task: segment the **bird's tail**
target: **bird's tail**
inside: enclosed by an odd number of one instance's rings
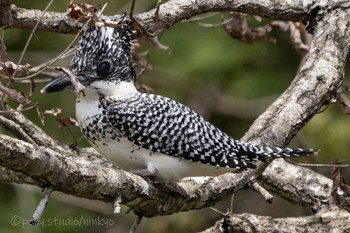
[[[263,160],[267,158],[275,158],[282,157],[280,158],[291,157],[309,156],[316,155],[318,152],[319,151],[314,149],[290,148],[268,147],[261,147],[261,150],[257,152],[257,156],[261,159]]]

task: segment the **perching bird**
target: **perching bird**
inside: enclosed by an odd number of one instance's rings
[[[138,92],[134,85],[136,76],[132,59],[132,46],[134,35],[130,19],[124,14],[115,27],[100,26],[90,26],[83,32],[76,51],[71,61],[71,71],[85,88],[84,92],[78,94],[76,105],[76,117],[82,132],[86,138],[101,155],[106,157],[117,166],[127,170],[132,170],[141,175],[148,176],[154,176],[163,180],[174,180],[189,176],[207,176],[216,175],[240,169],[255,168],[254,161],[264,161],[269,157],[279,157],[300,156],[314,154],[314,149],[298,149],[263,147],[254,146],[241,141],[235,140],[205,120],[191,109],[166,97]],[[60,91],[72,85],[67,76],[61,76],[44,87],[42,92],[46,93]]]

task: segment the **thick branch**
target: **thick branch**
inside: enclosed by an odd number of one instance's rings
[[[345,10],[340,8],[325,16],[319,23],[312,42],[309,53],[304,64],[296,77],[290,86],[254,123],[245,135],[243,139],[249,141],[254,141],[259,144],[263,144],[270,141],[269,145],[285,145],[308,120],[314,114],[325,104],[331,100],[344,79],[344,70],[350,42],[350,28],[344,25],[349,25],[349,9]]]
[[[111,202],[117,197],[121,198],[121,203],[129,206],[138,214],[150,217],[209,206],[241,188],[254,176],[261,171],[250,171],[238,174],[229,174],[212,178],[200,178],[184,180],[177,183],[158,184],[148,183],[138,176],[112,168],[102,159],[95,154],[84,151],[80,154],[64,147],[57,151],[54,146],[58,144],[43,137],[45,143],[40,143],[41,136],[30,133],[40,133],[39,129],[21,118],[17,120],[15,116],[8,115],[7,119],[11,120],[7,125],[16,124],[21,125],[23,131],[16,127],[12,128],[19,137],[25,140],[30,137],[34,144],[2,135],[0,139],[0,165],[30,176],[40,186],[47,185],[52,186],[54,190],[88,198]],[[261,116],[256,121],[244,137],[245,141],[268,145],[285,145],[295,134],[331,97],[342,81],[345,61],[348,50],[350,34],[349,27],[339,25],[349,25],[349,12],[338,9],[325,16],[319,24],[307,59],[302,69],[286,92]],[[229,3],[225,1],[214,1],[213,11],[227,11],[234,10],[282,19],[302,20],[310,9],[311,5],[288,1],[288,7],[284,9],[287,3],[276,6],[261,6],[272,1],[251,1]],[[158,20],[152,15],[152,11],[138,15],[150,31],[158,32],[192,15],[209,11],[207,1],[201,1],[191,4],[187,1],[171,1],[162,5],[159,11]],[[305,177],[300,177],[299,184],[302,189],[299,193],[305,193],[310,200],[301,200],[308,210],[318,206],[329,190],[329,186],[311,190],[306,192],[309,180],[303,179],[311,174],[309,170],[301,168]],[[269,179],[276,179],[278,174],[267,171],[261,179],[272,190],[277,189],[269,185]],[[281,195],[287,198],[296,193],[287,189],[282,189]],[[281,180],[281,184],[287,185],[295,174],[286,174],[286,179]],[[315,179],[326,184],[330,181],[319,175],[312,174]],[[26,18],[28,24],[23,23],[24,27],[30,27],[30,20]],[[8,26],[15,27],[16,24],[9,22]],[[183,13],[186,9],[190,12],[188,16]],[[55,25],[54,30],[60,32],[59,27]],[[70,31],[66,28],[63,32],[73,32],[76,28]],[[41,25],[42,30],[46,29],[45,25]],[[16,13],[16,17],[22,17]]]
[[[44,11],[38,10],[20,8],[14,5],[11,5],[10,10],[6,12],[2,15],[1,24],[2,27],[7,28],[33,29],[35,25],[41,17]],[[48,11],[45,14],[44,18],[40,22],[37,28],[39,30],[69,34],[73,34],[77,32],[80,26],[76,23],[69,19],[66,15],[66,13],[60,13]]]
[[[224,0],[203,0],[199,1],[181,0],[172,0],[160,5],[159,9],[153,9],[147,12],[142,13],[135,16],[143,25],[146,30],[157,35],[161,32],[170,27],[183,20],[191,18],[192,16],[208,12],[225,12],[234,11],[253,15],[257,15],[274,19],[293,21],[306,21],[311,20],[315,15],[309,17],[309,13],[316,9],[332,9],[335,4],[334,1],[323,1],[316,4],[312,0],[292,1],[281,0],[277,1],[249,0],[230,1]],[[8,14],[4,14],[2,21],[2,26],[9,28],[33,28],[36,23],[42,14],[41,10],[29,10],[17,7],[13,4]],[[76,33],[81,25],[74,23],[67,17],[65,13],[47,12],[44,20],[38,25],[38,29],[51,32],[66,33]],[[336,4],[341,4],[337,0]]]
[[[345,64],[350,44],[350,28],[341,25],[350,25],[349,15],[350,9],[338,9],[326,16],[319,23],[308,56],[303,66],[295,79],[291,85],[254,123],[246,134],[243,139],[249,141],[253,141],[258,144],[267,144],[271,146],[277,146],[286,145],[289,141],[310,118],[315,113],[332,98],[343,81]],[[313,211],[318,211],[323,204],[328,204],[327,196],[330,191],[330,181],[322,177],[307,169],[301,168],[295,168],[303,181],[297,185],[301,188],[297,193],[304,195],[305,200],[295,199],[296,190],[290,189],[287,184],[293,180],[286,180],[282,181],[279,172],[270,167],[263,176],[263,180],[270,189],[290,200],[295,200],[292,202],[301,202],[306,209]],[[309,188],[310,182],[309,177],[313,177],[315,182],[319,182],[316,188],[310,192]],[[274,168],[290,166],[280,160]],[[276,186],[272,188],[271,180],[276,181]],[[279,180],[283,182],[278,186]]]
[[[332,181],[329,179],[317,173],[303,167],[299,167],[288,163],[281,159],[273,161],[270,165],[264,172],[261,178],[265,187],[270,191],[287,200],[292,203],[300,205],[310,213],[315,213],[332,203],[331,190],[332,192]]]
[[[17,172],[5,167],[0,166],[0,178],[1,182],[16,183],[23,184],[23,183],[32,185],[36,185],[42,187],[45,185],[35,180],[31,177],[20,172]]]
[[[256,15],[269,18],[290,21],[302,21],[306,19],[309,12],[314,8],[313,1],[305,0],[302,4],[297,1],[286,1],[282,0],[278,1],[248,0],[231,1],[223,0],[202,0],[198,1],[180,0],[174,0],[163,4],[160,7],[157,15],[155,15],[157,9],[154,9],[136,16],[144,25],[146,29],[157,34],[166,29],[183,20],[191,18],[192,16],[208,12],[229,12],[231,11],[245,13],[251,15]],[[319,8],[332,7],[332,3],[331,1],[318,4]]]
[[[305,232],[346,232],[350,227],[350,213],[335,207],[334,208],[323,211],[315,215],[311,216],[295,218],[276,218],[276,219],[266,216],[260,216],[249,214],[242,214],[232,215],[217,222],[214,227],[212,227],[202,232],[203,233],[239,232],[245,233],[276,232],[288,232],[292,233]]]
[[[56,151],[64,151],[66,150],[63,146],[53,139],[48,135],[39,127],[25,117],[22,113],[14,111],[8,108],[1,108],[4,112],[8,111],[8,113],[3,113],[0,117],[0,124],[6,129],[16,136],[17,138],[22,140],[36,145],[45,146],[53,149]]]
[[[243,187],[248,182],[254,171],[236,174],[228,174],[217,177],[203,177],[184,180],[178,183],[148,183],[140,177],[111,167],[109,163],[94,154],[84,151],[78,154],[67,150],[63,155],[46,147],[33,145],[20,140],[3,135],[0,135],[0,151],[2,151],[0,158],[0,164],[5,167],[18,171],[31,177],[36,181],[38,186],[51,186],[54,190],[63,192],[77,196],[109,202],[112,202],[116,197],[120,197],[121,203],[131,207],[135,212],[144,216],[151,217],[158,215],[165,215],[177,212],[206,207],[211,205]],[[28,180],[23,180],[24,184]]]

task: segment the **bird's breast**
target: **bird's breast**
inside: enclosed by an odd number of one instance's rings
[[[76,117],[80,125],[83,125],[86,120],[91,118],[102,113],[102,109],[99,106],[99,98],[97,94],[90,92],[86,92],[88,93],[80,93],[78,99],[77,97],[76,106]]]
[[[106,117],[103,112],[104,110],[103,103],[101,103],[101,100],[93,96],[85,94],[87,95],[82,95],[76,103],[76,118],[79,124],[81,130],[86,139],[96,148],[97,142],[101,142],[103,146],[106,143],[111,140],[115,140],[121,137],[120,133],[117,130],[113,129],[106,119]]]

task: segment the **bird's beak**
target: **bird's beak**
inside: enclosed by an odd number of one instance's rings
[[[63,75],[61,76],[60,76],[49,83],[39,92],[44,93],[49,93],[62,91],[67,88],[72,87],[72,84],[70,80],[67,76],[68,75]],[[76,76],[79,82],[83,85],[85,85],[89,83],[86,77],[81,75],[77,75],[79,76]]]

